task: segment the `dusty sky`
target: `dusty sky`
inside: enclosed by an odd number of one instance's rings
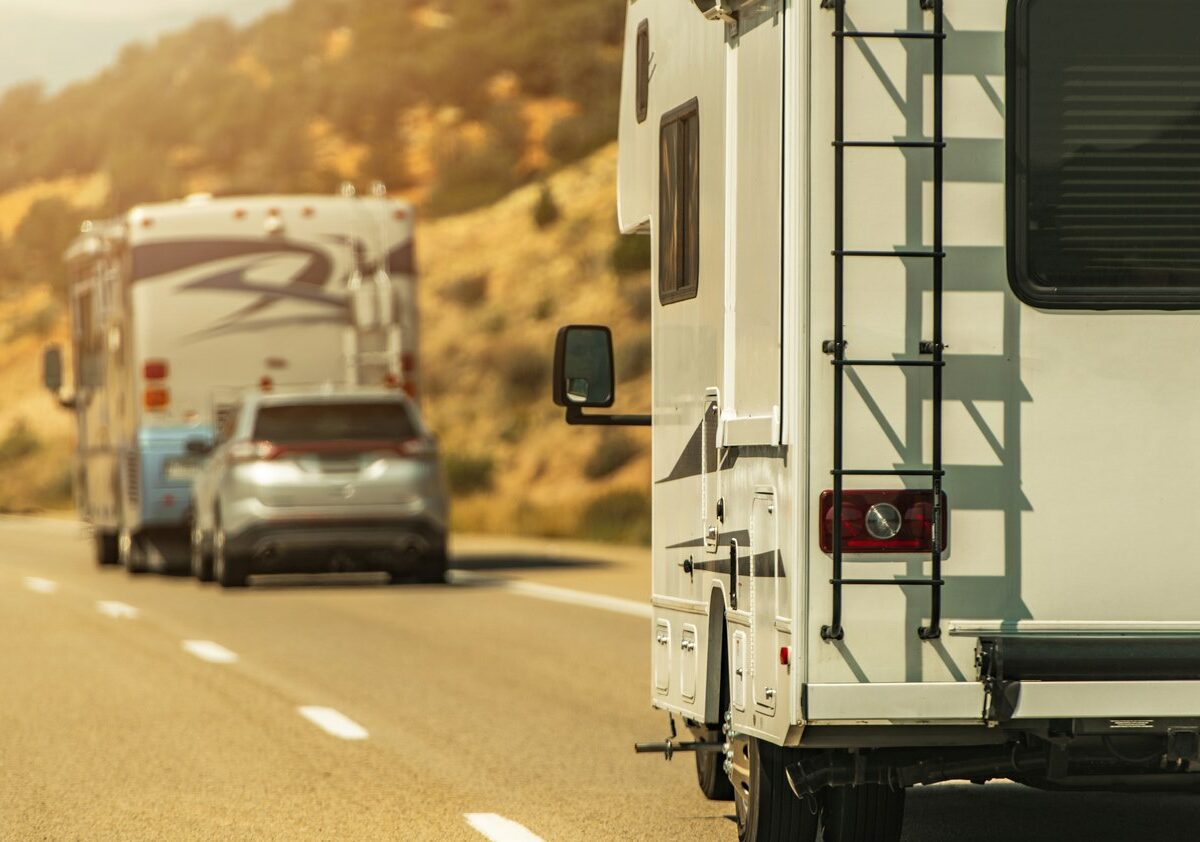
[[[198,15],[205,14],[206,7],[214,11],[226,12],[232,4],[221,0],[134,0],[105,0],[101,3],[94,0],[0,0],[0,10],[7,7],[19,8],[46,13],[57,13],[93,19],[104,18],[123,18],[167,15],[182,11],[194,11]],[[287,0],[242,0],[237,6],[261,10],[284,5]]]

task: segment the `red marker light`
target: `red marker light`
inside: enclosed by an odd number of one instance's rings
[[[162,380],[167,378],[169,374],[169,365],[167,361],[163,360],[147,360],[144,364],[143,370],[144,378],[148,380]]]
[[[403,209],[398,209],[394,211],[394,218],[398,221],[406,221],[409,215],[407,210]]]
[[[261,391],[266,392],[271,392],[274,387],[273,378],[265,376],[260,379],[259,386]]]
[[[785,646],[780,648],[779,655],[779,661],[781,665],[788,666],[790,662],[790,651],[789,647]]]
[[[240,208],[235,210],[233,215],[235,220],[241,220],[246,218],[248,214],[245,209]]]

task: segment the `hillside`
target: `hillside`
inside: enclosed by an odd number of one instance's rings
[[[534,0],[426,0],[412,5],[370,0],[298,0],[243,30],[217,19],[124,51],[117,63],[94,79],[49,96],[36,86],[21,86],[0,97],[0,325],[0,381],[10,398],[0,412],[0,511],[68,506],[70,419],[39,390],[40,347],[65,332],[59,256],[82,220],[119,211],[134,203],[194,192],[332,191],[344,179],[364,187],[376,178],[420,204],[419,248],[426,410],[441,439],[455,495],[455,525],[468,530],[648,540],[648,436],[645,431],[569,429],[549,400],[548,372],[556,328],[569,321],[602,321],[615,327],[624,408],[644,410],[649,400],[649,256],[646,238],[621,239],[615,231],[615,130],[623,4],[582,0],[549,4]]]
[[[601,322],[614,327],[621,410],[646,411],[649,404],[649,284],[646,238],[619,238],[614,221],[616,151],[611,145],[535,185],[527,186],[480,210],[425,222],[419,228],[425,412],[440,438],[455,497],[454,523],[461,530],[597,538],[634,542],[648,540],[649,436],[646,430],[611,431],[568,427],[549,399],[549,368],[556,329],[567,322]],[[0,303],[0,323],[10,327],[0,346],[0,387],[15,397],[0,412],[0,509],[22,511],[64,505],[70,440],[68,416],[40,391],[38,376],[42,343],[65,334],[63,312],[44,287]]]

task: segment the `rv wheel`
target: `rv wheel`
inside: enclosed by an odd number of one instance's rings
[[[724,767],[726,757],[723,753],[711,751],[699,751],[694,753],[698,784],[705,797],[710,800],[721,801],[729,801],[734,799],[733,785]],[[694,732],[696,739],[705,742],[719,743],[724,739],[720,730],[706,729],[702,732]]]
[[[149,571],[148,560],[144,545],[140,537],[124,530],[119,534],[118,543],[120,563],[124,566],[130,575],[139,575]]]
[[[902,829],[905,798],[905,790],[878,785],[865,785],[856,787],[836,787],[827,792],[825,805],[825,842],[900,842]]]
[[[93,537],[96,562],[102,566],[113,566],[121,563],[118,537],[116,533],[106,531],[96,530]]]
[[[212,555],[206,549],[203,531],[197,526],[193,526],[191,537],[191,573],[199,582],[211,582],[214,578]]]
[[[733,734],[731,742],[732,756],[730,760],[729,776],[733,786],[740,842],[816,842],[819,834],[820,816],[816,804],[796,797],[788,784],[785,771],[786,752],[782,748],[762,741]]]

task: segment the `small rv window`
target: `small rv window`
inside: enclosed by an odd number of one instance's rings
[[[1142,0],[1134,6],[1113,0],[1009,0],[1009,272],[1018,295],[1035,306],[1092,309],[1200,308],[1200,50],[1195,46],[1200,7],[1194,0]]]
[[[636,116],[638,124],[644,122],[648,112],[648,102],[650,67],[649,23],[644,19],[639,25],[637,33],[636,65]]]
[[[696,297],[698,286],[699,251],[699,123],[697,100],[693,101],[667,114],[661,126],[658,240],[659,263],[658,268],[660,302],[664,304]]]

